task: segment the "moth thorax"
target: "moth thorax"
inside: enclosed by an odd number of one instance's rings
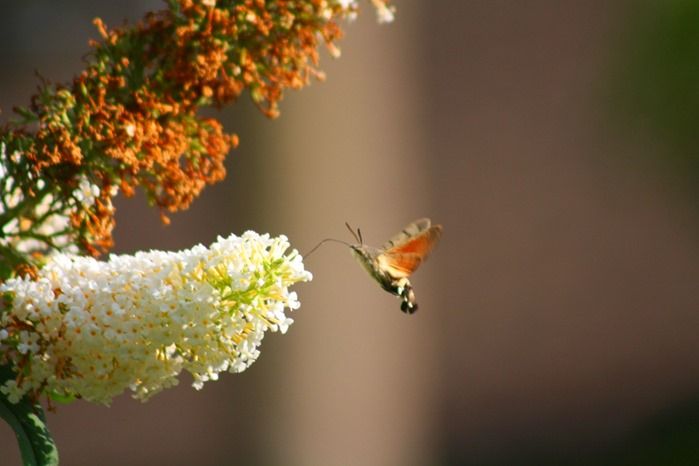
[[[365,246],[357,245],[350,246],[351,251],[354,256],[358,261],[372,276],[375,272],[375,268],[373,263],[374,259],[374,256]]]

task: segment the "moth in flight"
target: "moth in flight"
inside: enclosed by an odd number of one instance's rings
[[[418,307],[412,285],[409,280],[410,276],[428,256],[440,238],[442,231],[442,225],[431,225],[430,219],[422,218],[411,223],[387,242],[380,248],[365,245],[359,229],[355,231],[346,223],[347,227],[359,243],[349,246],[353,254],[366,270],[380,285],[385,290],[401,298],[401,310],[407,314],[411,314],[417,311]]]
[[[401,298],[401,310],[407,314],[411,314],[417,311],[418,307],[409,277],[427,257],[438,241],[442,232],[442,225],[436,225],[432,226],[429,218],[422,218],[409,224],[380,248],[364,245],[360,229],[353,230],[348,223],[344,223],[358,243],[350,244],[340,240],[329,238],[323,240],[304,256],[307,257],[325,242],[330,241],[338,242],[347,245],[353,254],[366,270],[380,285],[385,290]]]

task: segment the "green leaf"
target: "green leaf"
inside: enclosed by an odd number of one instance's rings
[[[32,403],[25,398],[16,404],[11,403],[4,395],[0,394],[0,417],[6,421],[13,429],[17,438],[24,466],[51,466],[58,465],[58,452],[55,444],[48,430],[42,408],[38,403]],[[4,384],[5,381],[14,379],[15,375],[10,366],[0,366],[0,384]]]
[[[24,107],[15,107],[14,112],[23,118],[23,123],[27,123],[34,122],[38,120],[37,115],[29,109]]]
[[[75,401],[76,397],[72,395],[61,394],[54,391],[47,393],[51,400],[56,402],[60,404],[69,404]]]
[[[11,277],[16,267],[22,264],[25,264],[29,262],[26,256],[12,248],[5,246],[0,246],[0,282],[1,282]]]

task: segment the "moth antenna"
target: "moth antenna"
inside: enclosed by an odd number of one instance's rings
[[[339,240],[332,238],[326,238],[322,240],[308,252],[302,255],[302,256],[305,260],[307,258],[322,245],[327,242],[331,241],[333,242],[337,242],[346,245],[346,246],[351,247],[351,245],[345,241]]]
[[[361,236],[357,236],[357,234],[352,228],[347,221],[345,224],[348,229],[352,235],[355,240],[362,245]]]
[[[364,245],[363,244],[363,240],[362,236],[361,231],[358,227],[357,229],[357,232],[359,239],[360,244]]]

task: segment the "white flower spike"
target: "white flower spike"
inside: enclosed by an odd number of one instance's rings
[[[287,289],[295,283],[312,280],[311,274],[304,269],[301,256],[294,250],[286,254],[289,244],[286,238],[247,232],[240,237],[219,238],[208,248],[201,245],[181,252],[150,251],[129,255],[112,255],[107,262],[69,254],[54,254],[34,278],[14,278],[0,285],[0,292],[5,296],[6,306],[0,318],[0,352],[5,360],[21,370],[22,376],[3,385],[0,390],[15,402],[26,394],[37,395],[42,393],[80,397],[88,401],[106,404],[128,388],[136,399],[145,400],[161,390],[177,384],[179,372],[188,371],[194,379],[193,387],[200,389],[207,380],[216,380],[220,372],[242,372],[259,357],[259,346],[266,330],[285,332],[293,321],[284,312],[300,307],[296,293]]]

